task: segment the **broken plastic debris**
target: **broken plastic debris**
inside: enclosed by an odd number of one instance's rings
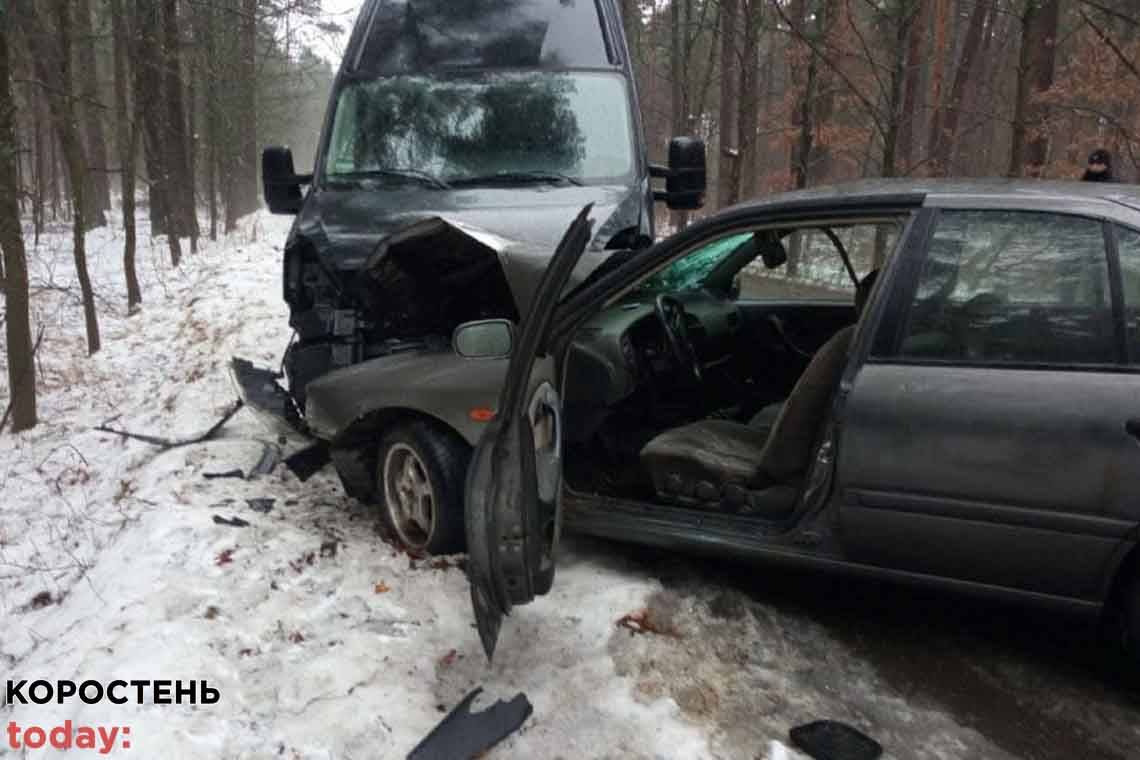
[[[250,498],[245,500],[252,511],[260,513],[267,513],[272,510],[275,500],[272,498]]]
[[[220,472],[202,472],[204,478],[209,479],[238,478],[239,479],[244,478],[243,470],[237,469]]]
[[[533,707],[524,694],[520,693],[508,702],[500,700],[483,711],[476,713],[470,711],[469,706],[482,691],[481,686],[466,696],[408,755],[408,760],[461,760],[475,757],[490,748],[522,726],[533,711]]]
[[[792,728],[789,733],[792,744],[816,760],[876,760],[881,756],[883,749],[879,743],[854,727],[837,721],[821,720]]]

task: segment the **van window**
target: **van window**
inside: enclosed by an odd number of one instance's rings
[[[596,0],[478,0],[467,2],[452,0],[379,0],[354,68],[358,71],[377,74],[400,74],[421,73],[442,68],[529,68],[606,67],[613,65],[608,56]]]
[[[447,79],[420,77],[391,77],[352,82],[340,91],[325,168],[327,178],[385,169],[425,171],[448,182],[506,172],[557,172],[583,181],[626,180],[633,171],[634,157],[628,95],[624,79],[617,74],[532,72],[487,74]]]

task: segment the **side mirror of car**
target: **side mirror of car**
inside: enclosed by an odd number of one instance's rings
[[[514,333],[514,326],[511,321],[503,319],[490,319],[463,323],[454,329],[452,344],[454,351],[461,357],[473,359],[485,359],[504,358],[510,355],[513,347]]]
[[[296,175],[293,158],[290,148],[273,145],[264,149],[262,155],[262,177],[264,198],[271,212],[275,214],[295,214],[300,211],[303,200],[301,187],[312,182],[312,175]]]
[[[735,301],[740,298],[742,286],[741,281],[741,274],[737,273],[733,278],[730,285],[728,295],[729,300]]]
[[[664,200],[668,207],[675,210],[689,210],[698,209],[703,206],[706,187],[706,149],[703,140],[693,137],[674,137],[670,142],[668,153],[668,167],[651,166],[651,176],[666,178],[666,191],[654,191],[654,200]]]

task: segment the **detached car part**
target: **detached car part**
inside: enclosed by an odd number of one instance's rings
[[[520,693],[508,702],[500,700],[485,710],[475,713],[470,711],[470,705],[483,690],[480,686],[467,695],[408,755],[408,760],[464,760],[478,756],[521,727],[534,710],[526,695]]]

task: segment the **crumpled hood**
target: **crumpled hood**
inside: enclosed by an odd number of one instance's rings
[[[590,249],[602,250],[612,236],[623,229],[640,226],[641,195],[645,190],[637,185],[495,188],[465,188],[443,191],[414,187],[375,189],[316,189],[307,200],[290,237],[302,236],[311,242],[328,268],[341,271],[360,269],[382,241],[390,235],[426,218],[441,217],[480,229],[536,251],[546,251],[549,256],[582,206],[593,202],[594,236]]]
[[[422,324],[445,324],[450,329],[464,321],[492,317],[517,319],[526,314],[558,241],[538,244],[533,242],[512,240],[448,216],[431,216],[412,223],[386,236],[364,263],[362,280],[368,283],[372,302]],[[611,251],[593,249],[584,252],[570,278],[571,287],[584,279],[610,256]]]

